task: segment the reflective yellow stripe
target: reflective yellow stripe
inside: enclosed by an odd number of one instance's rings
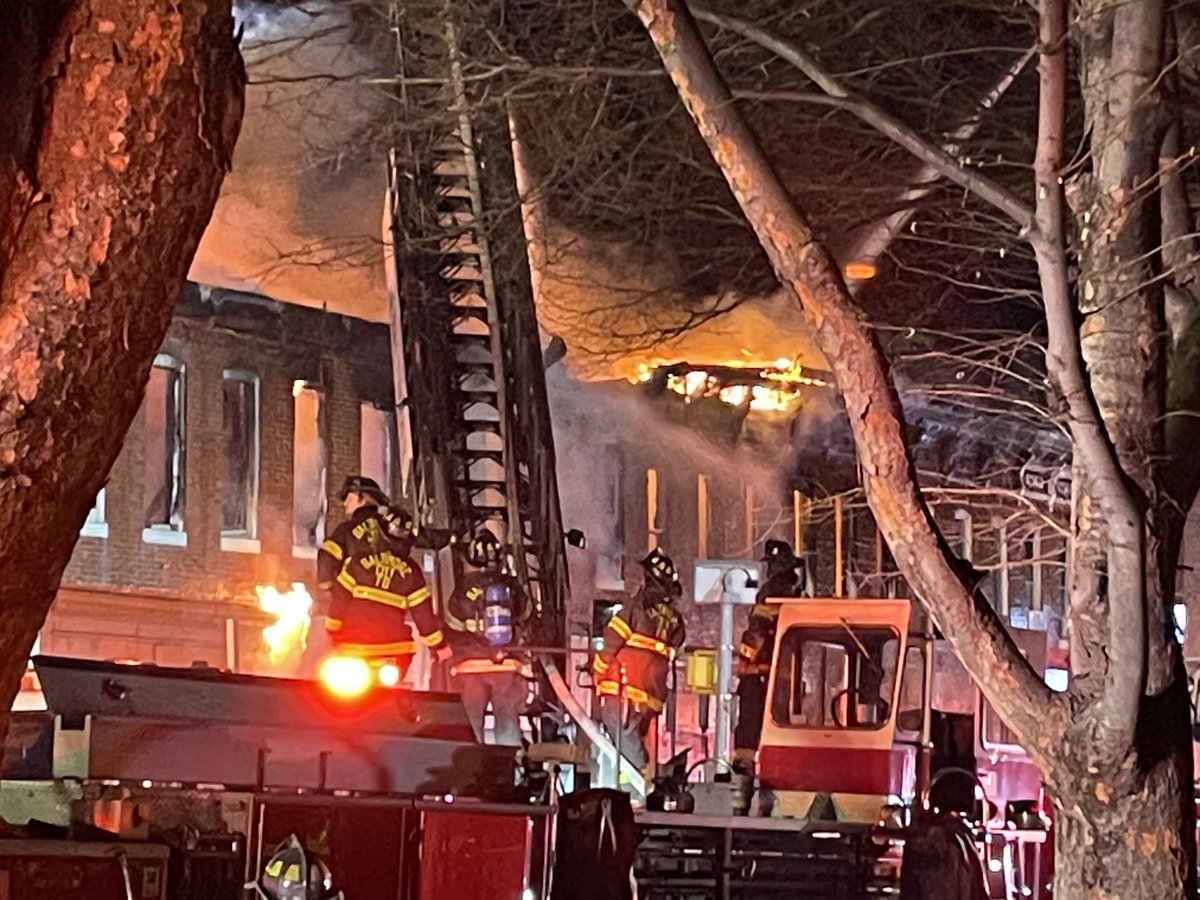
[[[401,642],[365,644],[361,643],[335,642],[335,646],[341,653],[366,659],[391,656],[409,656],[415,654],[417,645],[412,641],[401,641]]]
[[[401,609],[408,609],[418,605],[431,597],[431,592],[428,587],[423,587],[407,596],[397,594],[374,587],[358,584],[352,576],[344,569],[338,576],[337,581],[343,587],[354,597],[358,599],[364,599]]]
[[[340,562],[344,557],[344,552],[341,546],[331,539],[327,539],[321,545],[320,550],[328,553]]]
[[[627,638],[626,645],[632,648],[646,650],[657,653],[664,656],[670,656],[670,650],[663,642],[654,638],[638,633],[633,633]]]
[[[327,590],[332,587],[333,581],[329,580],[318,582],[318,587],[323,590]]]
[[[739,647],[738,654],[744,658],[752,661],[757,654],[756,648],[743,642]]]
[[[406,597],[376,588],[359,585],[350,590],[354,598],[368,600],[400,609],[407,609],[410,605]]]
[[[624,639],[628,640],[633,633],[632,628],[619,616],[613,616],[607,626],[613,630]]]
[[[609,663],[600,656],[596,655],[593,660],[593,670],[598,673],[603,673],[607,671],[609,667]]]
[[[443,642],[444,638],[444,635],[441,629],[439,629],[429,634],[422,637],[427,646],[434,647]]]
[[[338,619],[326,618],[325,627],[327,631],[332,632],[340,631],[342,627],[342,621]]]
[[[643,690],[630,685],[624,685],[623,697],[631,702],[645,706],[655,712],[661,711],[664,705],[663,701],[653,697]],[[617,697],[622,695],[621,688],[616,681],[604,680],[597,687],[598,694]]]
[[[778,618],[779,612],[779,606],[770,604],[757,604],[752,607],[751,616],[757,616],[767,618]]]

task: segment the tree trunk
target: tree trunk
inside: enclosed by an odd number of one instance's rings
[[[1143,707],[1143,719],[1165,730],[1153,735],[1141,734],[1140,760],[1148,767],[1143,773],[1136,766],[1108,775],[1090,773],[1082,757],[1077,764],[1078,776],[1069,783],[1055,786],[1055,900],[1169,900],[1194,897],[1194,809],[1190,742],[1173,724],[1179,721],[1180,707],[1187,707],[1186,689],[1179,689]]]
[[[230,0],[0,0],[0,236],[0,572],[0,735],[38,629],[42,625],[89,509],[115,458],[138,407],[153,357],[165,334],[199,238],[210,217],[240,126],[245,75],[235,42]]]

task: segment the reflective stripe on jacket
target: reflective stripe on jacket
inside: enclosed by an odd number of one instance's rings
[[[333,643],[342,650],[364,656],[401,655],[416,653],[414,627],[428,647],[437,648],[444,640],[440,618],[434,610],[431,595],[419,567],[412,559],[399,555],[394,544],[388,539],[377,511],[365,506],[337,528],[318,552],[318,577],[322,587],[330,589],[331,599],[326,628]]]
[[[661,710],[666,700],[670,667],[675,654],[684,644],[685,632],[682,616],[669,604],[649,600],[640,593],[633,603],[627,618],[619,614],[611,618],[604,631],[604,645],[592,662],[597,693],[609,696],[623,696],[630,701],[656,711]]]

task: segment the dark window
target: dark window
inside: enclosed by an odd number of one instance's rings
[[[245,372],[226,370],[223,381],[223,425],[226,455],[222,499],[222,532],[227,535],[256,538],[259,467],[259,427],[258,378]]]
[[[899,638],[894,630],[884,626],[842,625],[792,626],[781,638],[772,705],[772,716],[776,723],[786,727],[832,729],[875,729],[883,726],[890,718]]]
[[[143,459],[144,511],[144,526],[149,529],[183,532],[184,528],[185,425],[184,416],[184,370],[182,364],[170,357],[159,355],[152,369],[144,400],[145,416],[145,435]]]

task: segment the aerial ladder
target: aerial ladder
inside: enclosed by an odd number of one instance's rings
[[[618,752],[571,692],[566,656],[552,651],[567,648],[568,577],[552,429],[514,151],[514,128],[508,107],[487,80],[469,78],[470,42],[484,37],[480,24],[457,20],[450,4],[394,4],[391,8],[396,60],[396,122],[389,172],[388,228],[391,240],[392,351],[400,431],[409,452],[406,492],[423,524],[466,536],[486,526],[505,543],[517,577],[532,602],[532,622],[525,639],[546,651],[540,655],[541,685],[594,749],[602,782],[616,779]],[[622,760],[625,782],[637,794],[645,793],[642,775]]]
[[[465,82],[459,26],[444,7],[438,15],[398,3],[392,12],[397,49],[399,123],[391,163],[390,207],[396,277],[393,354],[403,378],[398,393],[412,447],[411,491],[423,522],[464,536],[489,527],[507,546],[517,577],[532,599],[536,641],[556,645],[564,643],[567,574],[555,470],[554,449],[506,107]]]

